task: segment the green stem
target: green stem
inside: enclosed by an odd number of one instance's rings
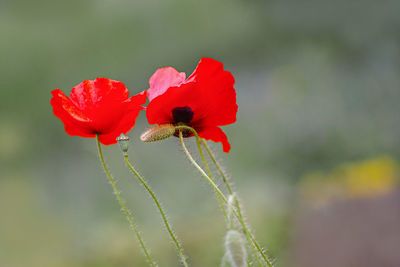
[[[190,131],[194,134],[199,152],[200,155],[205,166],[210,179],[212,179],[211,172],[203,153],[200,142],[202,142],[207,151],[208,154],[211,159],[222,177],[223,181],[227,188],[230,195],[233,195],[233,191],[231,186],[230,186],[229,182],[217,161],[214,156],[211,150],[208,146],[204,139],[200,138],[197,133],[197,132],[194,128],[184,125],[180,125],[174,129],[185,129]],[[247,225],[244,220],[243,216],[241,212],[239,202],[235,197],[235,206],[238,211],[237,212],[241,220],[241,225],[245,225],[244,230],[248,242],[252,241],[252,237],[249,230]],[[227,222],[228,228],[229,230],[232,226],[231,216],[226,210],[223,204],[223,200],[217,192],[218,199],[222,210]],[[264,266],[261,262],[255,245],[250,246],[255,257],[260,266]],[[249,262],[246,263],[250,266]]]
[[[227,199],[214,182],[204,171],[197,163],[193,158],[190,153],[187,149],[183,139],[182,131],[179,131],[179,136],[181,144],[185,153],[191,162],[199,171],[206,179],[214,189],[221,198],[226,204],[229,203]],[[241,225],[249,242],[250,242],[254,245],[257,250],[269,267],[273,266],[271,262],[270,262],[251,232],[249,231],[247,226],[244,220],[240,214],[234,208],[233,212],[236,217]]]
[[[124,154],[124,159],[126,163],[129,168],[135,175],[146,189],[153,199],[155,203],[158,208],[166,228],[169,234],[175,245],[182,263],[185,267],[188,267],[183,251],[183,249],[180,244],[173,232],[171,227],[168,221],[165,213],[158,199],[153,191],[147,183],[142,177],[136,170],[130,162],[127,154]]]
[[[210,158],[219,172],[223,180],[223,181],[227,188],[228,192],[232,195],[233,191],[228,179],[227,178],[224,172],[220,166],[214,155],[209,147],[207,143],[204,139],[200,139],[207,152]],[[248,238],[248,239],[252,237],[247,234],[248,233],[249,233],[248,227],[244,220],[244,217],[241,211],[241,207],[238,199],[236,197],[235,199],[235,203],[234,203],[240,218],[246,226],[247,227],[247,231],[245,231]],[[256,250],[255,251],[255,246],[251,246],[253,251],[253,253],[256,257],[256,259],[260,266],[262,266],[262,264],[260,261],[259,256]]]
[[[240,206],[240,205],[237,198],[235,198],[235,202],[234,205],[237,210],[238,215],[239,215],[238,219],[243,227],[243,225],[245,225],[244,230],[247,240],[250,241],[250,239],[253,243],[253,246],[251,246],[252,252],[255,257],[257,261],[260,266],[264,266],[263,265],[260,259],[258,251],[264,252],[262,250],[257,243],[254,237],[255,236],[252,236],[248,226],[247,225],[244,219],[244,217],[241,211]],[[271,266],[269,261],[267,259],[266,261],[269,266]]]
[[[232,188],[229,183],[229,182],[222,169],[218,163],[211,150],[208,146],[205,140],[203,139],[201,139],[201,141],[204,146],[205,147],[208,154],[211,159],[218,170],[227,188],[229,193],[232,194],[233,194],[233,192]]]
[[[212,175],[208,164],[205,158],[203,151],[201,147],[201,141],[199,140],[202,140],[198,135],[196,130],[195,130],[191,127],[183,125],[179,125],[181,126],[176,126],[175,129],[182,130],[180,129],[185,129],[190,131],[195,135],[196,141],[197,146],[204,165],[206,169],[207,173],[211,180],[213,180],[212,177]],[[218,199],[220,204],[220,206],[225,218],[227,221],[227,223],[229,223],[226,209],[225,209],[223,201],[221,198],[219,194],[217,194]]]
[[[96,137],[98,152],[100,159],[100,160],[108,178],[112,186],[117,199],[122,209],[125,214],[130,225],[136,236],[145,255],[148,261],[151,266],[156,267],[157,265],[155,261],[153,260],[140,235],[140,234],[135,225],[134,220],[132,215],[126,207],[123,201],[120,193],[116,185],[116,183],[114,179],[108,169],[106,165],[102,151],[102,150],[98,135],[96,135]]]
[[[217,193],[222,199],[225,203],[229,203],[227,199],[215,183],[205,172],[197,163],[193,158],[187,148],[184,142],[182,131],[179,131],[179,136],[181,144],[185,153],[191,162],[193,164],[212,186]]]

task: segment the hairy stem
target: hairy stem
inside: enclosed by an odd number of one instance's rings
[[[228,191],[233,196],[233,192],[232,187],[224,172],[215,157],[205,140],[201,138],[201,141],[207,152],[210,158],[219,172],[226,187]],[[246,232],[247,237],[251,239],[251,236],[248,235],[249,232],[248,227],[244,220],[244,217],[241,210],[241,206],[238,199],[236,197],[235,200],[234,205],[236,208],[239,216],[247,228],[247,234]],[[255,246],[251,246],[252,248],[253,253],[256,257],[257,262],[262,266],[262,264],[260,261],[259,255],[256,250]]]
[[[183,125],[179,125],[181,126],[176,126],[175,129],[185,129],[191,131],[194,135],[196,139],[196,143],[201,157],[204,165],[206,169],[207,173],[211,180],[213,180],[211,172],[208,164],[205,158],[203,151],[201,147],[201,140],[202,140],[198,135],[196,131],[191,127]],[[228,220],[227,213],[223,201],[218,193],[217,195],[220,205],[222,211],[226,220]]]
[[[163,209],[158,199],[153,191],[147,183],[143,178],[136,170],[130,162],[127,154],[124,154],[124,159],[126,163],[129,168],[135,175],[146,189],[153,199],[161,215],[162,219],[169,234],[175,245],[182,263],[185,267],[188,267],[185,256],[184,257],[183,249],[180,244],[171,227],[167,219],[166,214]]]
[[[197,163],[193,158],[190,153],[187,149],[183,138],[182,132],[180,129],[179,134],[179,136],[181,144],[185,153],[191,162],[199,171],[202,175],[210,184],[221,198],[227,205],[228,201],[228,200],[215,183],[205,172]],[[239,208],[235,207],[237,208],[233,210],[233,212],[235,216],[238,220],[242,227],[249,242],[253,245],[269,267],[273,266],[271,262],[270,262],[262,249],[251,232],[249,230],[243,218],[239,212],[236,210]],[[193,128],[189,127],[187,127],[193,129],[194,133],[195,131]],[[194,135],[198,136],[197,133]]]
[[[229,193],[230,193],[232,196],[233,192],[232,188],[225,174],[222,169],[218,163],[218,162],[213,154],[211,150],[208,146],[206,141],[203,139],[201,139],[201,141],[204,147],[205,147],[208,154],[211,159],[219,172],[223,180],[223,181],[227,188]]]
[[[157,266],[156,262],[152,259],[148,250],[145,245],[141,236],[135,225],[133,217],[125,205],[123,201],[120,193],[116,185],[116,183],[114,179],[109,171],[105,162],[98,134],[96,137],[97,145],[99,157],[105,172],[112,186],[117,199],[122,209],[126,216],[131,228],[134,232],[146,257],[148,261],[151,266],[155,267]]]

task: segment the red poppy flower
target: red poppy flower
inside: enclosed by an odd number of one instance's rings
[[[146,100],[146,91],[129,98],[129,91],[122,82],[112,80],[105,78],[98,78],[94,80],[86,80],[73,88],[69,98],[59,89],[54,90],[51,92],[53,96],[50,102],[53,108],[54,115],[61,119],[65,127],[65,131],[70,135],[74,135],[84,137],[95,137],[98,133],[100,142],[105,145],[108,145],[117,143],[116,138],[122,133],[126,134],[135,124],[135,121],[142,107]]]
[[[230,124],[236,122],[236,115],[238,107],[236,103],[236,95],[234,87],[235,80],[230,72],[224,71],[222,63],[210,58],[202,58],[194,72],[186,79],[185,73],[179,72],[171,67],[167,67],[159,69],[153,74],[149,81],[150,87],[147,91],[150,102],[146,110],[147,119],[150,124],[164,124],[169,123],[176,124],[185,124],[194,128],[202,138],[222,143],[224,152],[229,152],[230,146],[226,135],[218,126]],[[193,135],[188,131],[183,132],[184,137],[189,137]]]

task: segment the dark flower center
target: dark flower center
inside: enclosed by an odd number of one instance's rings
[[[194,114],[190,107],[186,107],[188,106],[184,107],[178,107],[173,109],[172,112],[174,123],[180,123],[180,122],[185,124],[189,123],[192,119]]]
[[[190,126],[192,126],[189,124],[193,118],[194,113],[193,112],[190,107],[185,106],[187,107],[177,107],[172,110],[172,113],[175,125],[184,124]],[[191,131],[185,129],[180,131],[182,131],[182,133],[183,137],[187,137],[191,136]],[[174,136],[179,137],[179,130],[177,130],[174,134]]]

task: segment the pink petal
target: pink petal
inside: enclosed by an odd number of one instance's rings
[[[179,86],[186,78],[186,74],[183,72],[179,72],[175,69],[171,67],[166,67],[159,69],[153,74],[149,80],[150,88],[147,90],[149,101],[151,101],[158,96],[162,94],[170,87]]]

